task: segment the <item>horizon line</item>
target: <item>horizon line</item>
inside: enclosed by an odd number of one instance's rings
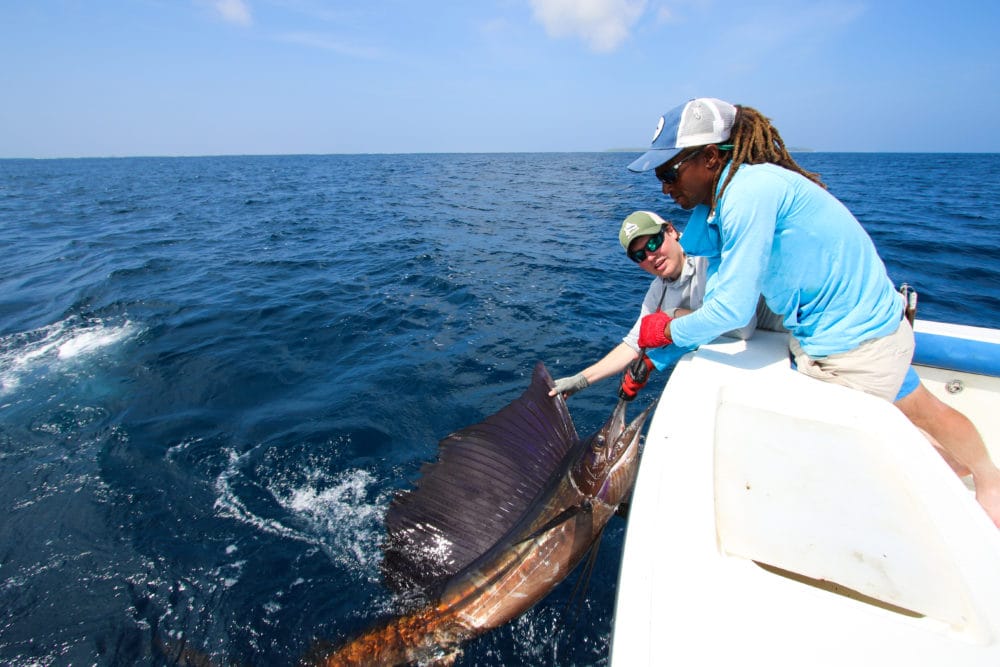
[[[377,151],[363,152],[333,152],[311,153],[292,152],[288,153],[216,153],[194,154],[173,154],[93,155],[32,157],[34,156],[0,156],[0,160],[47,160],[124,159],[228,158],[267,157],[313,157],[336,156],[381,156],[404,155],[506,155],[529,154],[559,154],[644,153],[646,148],[610,148],[599,150],[530,151],[526,150],[512,151],[422,151],[388,152]],[[918,154],[941,155],[979,155],[1000,154],[998,151],[921,151],[838,150],[820,150],[809,148],[788,148],[789,153],[844,154]]]

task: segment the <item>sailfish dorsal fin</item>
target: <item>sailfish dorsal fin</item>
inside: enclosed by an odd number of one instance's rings
[[[554,384],[543,363],[536,364],[530,387],[518,398],[482,422],[453,433],[439,442],[438,460],[424,466],[414,489],[402,492],[393,500],[386,517],[387,537],[384,547],[383,576],[394,590],[427,589],[441,583],[486,552],[520,520],[557,475],[563,474],[566,454],[580,441],[563,398],[547,395]]]

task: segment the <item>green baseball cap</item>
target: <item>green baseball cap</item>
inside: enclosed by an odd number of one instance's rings
[[[660,230],[667,222],[655,213],[647,211],[636,211],[626,217],[622,224],[619,234],[619,239],[622,246],[627,252],[630,244],[634,239],[641,236],[657,234]]]

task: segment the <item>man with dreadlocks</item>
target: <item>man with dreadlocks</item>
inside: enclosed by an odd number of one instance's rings
[[[650,149],[628,167],[637,173],[654,169],[663,192],[691,214],[680,243],[689,255],[708,257],[713,288],[698,311],[675,319],[660,311],[642,318],[638,344],[645,349],[673,344],[693,349],[751,321],[761,294],[769,308],[783,318],[797,370],[811,377],[854,388],[892,401],[914,424],[926,432],[958,474],[973,476],[977,500],[1000,528],[1000,472],[991,460],[979,432],[965,416],[941,402],[923,387],[910,365],[914,349],[913,331],[903,315],[904,306],[870,237],[846,207],[828,192],[818,175],[802,169],[789,154],[775,126],[757,110],[711,98],[699,98],[668,111],[659,120]]]

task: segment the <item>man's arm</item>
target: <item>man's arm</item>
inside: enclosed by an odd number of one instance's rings
[[[555,381],[556,386],[548,393],[551,397],[560,392],[570,394],[610,376],[622,373],[629,363],[639,357],[638,352],[624,342],[621,342],[596,363],[586,368],[575,376],[559,379]],[[580,382],[580,375],[586,382]]]

